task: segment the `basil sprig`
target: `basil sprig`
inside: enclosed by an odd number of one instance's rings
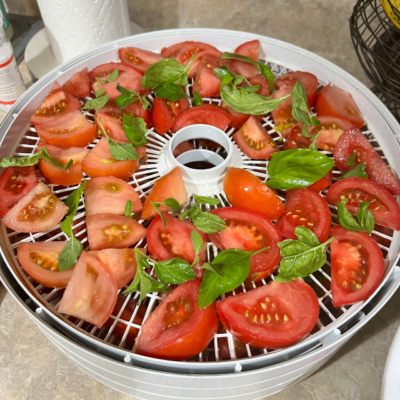
[[[356,220],[347,209],[346,205],[349,199],[343,197],[342,201],[337,204],[338,212],[337,216],[340,224],[346,229],[352,231],[361,231],[366,232],[369,234],[373,231],[375,223],[374,217],[372,213],[368,208],[371,202],[362,202],[359,206],[357,214],[357,218],[358,222]]]
[[[270,91],[272,91],[274,83],[274,75],[272,71],[264,64],[263,63],[254,61],[252,58],[234,53],[225,52],[221,55],[220,59],[233,59],[243,61],[251,64],[258,68],[258,69],[264,77],[268,79]]]
[[[173,198],[169,198],[161,202],[154,202],[152,201],[150,202],[157,213],[158,213],[162,220],[165,230],[166,228],[166,222],[165,218],[160,209],[161,205],[163,204],[170,208],[174,211],[178,211],[180,208],[178,201]]]
[[[267,169],[270,178],[266,183],[267,186],[277,189],[290,189],[307,187],[319,180],[334,167],[334,161],[322,153],[308,149],[292,149],[274,153]]]
[[[120,111],[127,106],[136,101],[139,100],[144,110],[147,110],[149,104],[145,96],[141,96],[140,93],[133,91],[130,90],[125,88],[118,83],[117,85],[117,89],[121,94],[121,95],[117,97],[115,101],[118,106],[119,104],[119,111]]]
[[[90,100],[86,101],[84,105],[83,104],[82,109],[87,110],[96,110],[100,109],[105,106],[110,98],[110,96],[108,95],[99,95],[98,97],[98,92],[105,89],[99,89],[95,94],[97,98]],[[105,91],[99,93],[101,93],[101,94],[105,93]]]
[[[345,172],[339,177],[336,179],[340,180],[353,177],[358,177],[368,179],[368,176],[366,172],[365,171],[366,167],[365,163],[361,163],[351,170]]]
[[[12,158],[4,157],[1,162],[0,166],[4,168],[11,167],[24,167],[36,165],[39,161],[40,158],[48,162],[57,168],[61,170],[67,169],[71,167],[73,163],[72,159],[65,165],[64,165],[51,156],[48,152],[45,146],[43,146],[40,151],[35,153],[31,156],[22,157],[18,158]]]
[[[147,139],[145,135],[146,133],[147,127],[146,123],[143,118],[138,117],[134,118],[133,116],[133,112],[131,112],[130,115],[126,114],[123,115],[123,123],[122,128],[125,132],[127,139],[136,147],[142,146],[148,144]]]
[[[280,282],[289,282],[298,278],[303,278],[308,276],[319,269],[325,264],[327,259],[326,252],[326,248],[335,238],[333,237],[321,244],[315,234],[308,228],[301,226],[297,226],[295,229],[295,233],[298,239],[299,240],[289,239],[285,240],[279,243],[281,257],[283,257],[280,263],[279,275],[275,277],[275,281]]]
[[[193,95],[193,105],[196,106],[203,105],[204,103],[201,97],[196,90],[194,90]]]
[[[162,98],[166,99],[170,101],[177,101],[181,99],[186,97],[186,95],[180,85],[173,83],[169,83],[160,87],[156,92],[156,97]]]
[[[126,204],[125,207],[124,213],[126,217],[127,217],[131,218],[132,216],[132,200],[129,199]]]

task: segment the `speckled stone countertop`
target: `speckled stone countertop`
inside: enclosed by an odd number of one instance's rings
[[[203,27],[241,30],[269,36],[295,44],[321,55],[343,68],[368,85],[368,80],[360,67],[350,40],[348,22],[355,1],[347,0],[328,1],[324,0],[244,0],[238,1],[218,0],[128,0],[130,18],[146,31],[175,28]],[[81,371],[54,347],[0,284],[0,399],[11,400],[60,400],[127,400],[131,398],[103,385]],[[318,371],[300,383],[267,399],[273,400],[343,400],[379,400],[384,366],[391,342],[400,323],[400,292],[397,292],[384,308],[326,364]],[[24,14],[24,7],[34,9],[35,0],[11,0],[12,7]]]

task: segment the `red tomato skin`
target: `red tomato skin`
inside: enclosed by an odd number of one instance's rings
[[[195,146],[191,143],[187,141],[185,141],[181,143],[174,149],[173,154],[176,159],[179,155],[180,155],[188,151],[196,149],[195,148]]]
[[[338,181],[330,187],[326,195],[326,202],[335,206],[341,201],[341,197],[346,190],[361,190],[365,193],[370,195],[377,199],[385,206],[386,210],[375,210],[375,205],[371,204],[368,208],[373,214],[375,219],[375,223],[380,225],[397,231],[400,230],[400,207],[389,191],[384,187],[368,179],[353,177],[355,178],[348,178]],[[352,213],[357,214],[358,205],[352,204],[351,200],[346,204],[346,208]],[[360,202],[365,201],[364,196],[360,196]]]
[[[339,308],[345,305],[350,305],[366,299],[372,295],[377,289],[383,280],[385,265],[382,252],[378,245],[367,233],[363,232],[349,231],[340,226],[333,226],[331,229],[331,236],[336,238],[330,245],[331,251],[331,272],[332,276],[331,283],[332,302],[335,308]],[[361,289],[351,293],[346,293],[341,287],[341,283],[339,279],[340,266],[338,262],[341,258],[339,243],[343,241],[351,241],[360,244],[368,254],[368,263],[367,280],[363,284]]]
[[[48,253],[46,252],[58,253],[59,255],[67,243],[68,242],[61,242],[53,241],[51,242],[23,242],[19,245],[18,250],[17,257],[24,270],[37,282],[47,287],[54,288],[61,288],[66,287],[71,277],[75,267],[73,267],[65,271],[54,271],[45,268],[32,261],[30,254],[31,251]]]
[[[0,176],[0,195],[1,199],[0,206],[0,216],[4,216],[7,212],[34,188],[39,183],[34,165],[27,167],[6,167]]]
[[[142,76],[142,74],[140,73],[135,69],[130,66],[126,65],[123,63],[110,62],[112,63],[107,63],[99,65],[89,72],[89,75],[91,83],[92,84],[96,82],[96,77],[101,78],[108,75],[114,71],[114,70],[118,68],[119,72],[126,72],[134,74],[136,76]]]
[[[283,239],[292,239],[297,240],[295,233],[296,226],[304,226],[313,231],[313,232],[321,243],[325,242],[329,237],[330,229],[332,221],[329,208],[323,197],[317,193],[308,189],[299,188],[301,189],[287,190],[286,204],[285,205],[286,210],[279,220],[276,226],[282,234]],[[305,209],[308,218],[312,218],[313,227],[307,224],[296,225],[290,221],[293,220],[289,217],[296,213],[297,208]]]
[[[249,345],[261,348],[277,349],[287,347],[297,342],[309,334],[316,324],[319,314],[319,306],[318,299],[312,288],[300,279],[287,283],[281,283],[273,282],[245,293],[227,297],[216,303],[217,312],[221,322],[237,339]],[[248,309],[257,305],[257,301],[264,302],[266,297],[270,298],[273,304],[277,303],[281,311],[279,321],[283,320],[285,314],[290,318],[286,324],[280,322],[279,330],[275,329],[277,322],[273,320],[272,324],[251,324],[248,320],[238,309]],[[263,320],[268,321],[267,310]],[[266,308],[270,307],[270,303],[265,302]],[[260,314],[257,319],[260,321]]]
[[[243,75],[246,79],[250,79],[255,77],[259,72],[258,68],[253,65],[243,61],[236,60],[232,60],[230,65],[234,71],[236,71],[238,75]],[[258,61],[259,53],[259,40],[254,40],[252,41],[246,42],[241,45],[235,50],[235,54],[243,55],[250,57],[254,61]]]
[[[9,228],[18,232],[26,232],[31,233],[44,231],[54,227],[60,222],[69,209],[66,205],[57,198],[49,189],[46,185],[40,182],[12,208],[4,215],[2,222]],[[30,205],[32,201],[35,201],[36,209],[41,207],[40,197],[42,196],[47,197],[53,201],[53,207],[52,211],[46,214],[45,218],[35,217],[30,221],[24,219],[23,211]]]
[[[290,132],[286,138],[283,148],[283,150],[287,150],[299,148],[309,148],[310,144],[313,143],[311,139],[303,136],[301,130],[302,132],[302,129],[303,123],[299,122],[298,123],[291,128],[290,127]]]
[[[310,190],[312,190],[316,192],[319,192],[327,188],[332,185],[332,178],[333,174],[331,169],[323,178],[322,178],[307,188]]]
[[[89,96],[91,92],[90,80],[87,67],[81,71],[74,74],[68,81],[63,84],[63,90],[69,93],[73,96],[77,98],[83,98]]]
[[[387,189],[394,195],[400,194],[400,185],[397,179],[394,175],[389,167],[368,141],[359,129],[355,128],[351,128],[343,133],[336,146],[334,156],[335,164],[342,172],[350,170],[354,168],[347,165],[348,158],[355,152],[361,153],[355,157],[355,165],[356,165],[363,161],[366,165],[365,171],[370,179],[383,186]]]
[[[145,73],[148,68],[152,65],[162,60],[164,58],[159,54],[149,51],[133,47],[126,47],[124,48],[120,48],[118,52],[122,63],[127,65],[137,70],[142,73]]]
[[[200,286],[200,282],[196,279],[181,284],[171,292],[167,296],[150,315],[142,326],[141,335],[136,339],[135,353],[146,356],[162,359],[181,361],[188,359],[198,354],[205,349],[216,333],[218,326],[218,321],[213,304],[201,310],[198,308],[197,301],[198,293]],[[167,328],[163,317],[166,313],[168,304],[182,298],[190,298],[194,311],[188,320],[177,326]]]
[[[70,315],[88,322],[94,325],[98,328],[101,328],[110,316],[116,304],[118,293],[118,289],[114,278],[112,274],[103,263],[85,252],[83,252],[77,263],[73,274],[60,302],[58,312]],[[96,286],[94,289],[92,285]]]
[[[214,74],[214,69],[219,67],[223,65],[228,65],[227,60],[222,60],[218,57],[214,56],[211,54],[205,54],[200,63],[196,74],[195,79],[193,86],[193,90],[198,92],[199,95],[204,98],[207,97],[219,96],[220,92],[220,88],[221,80]]]
[[[270,275],[275,269],[281,259],[278,243],[282,241],[281,234],[274,224],[265,216],[257,212],[247,209],[235,207],[223,207],[210,211],[212,214],[217,215],[225,221],[239,221],[238,225],[231,228],[229,225],[221,232],[208,235],[209,240],[218,248],[222,250],[226,250],[230,248],[237,248],[247,251],[254,251],[263,248],[264,244],[257,244],[248,237],[249,232],[245,232],[245,237],[234,229],[239,228],[241,224],[251,225],[256,227],[256,232],[262,232],[267,238],[269,249],[262,252],[251,257],[250,262],[250,270],[249,277],[251,280],[258,281]]]
[[[358,128],[361,128],[365,122],[351,94],[333,85],[326,85],[319,93],[315,105],[315,109],[318,115],[319,116],[328,115],[346,119]]]
[[[260,75],[257,75],[249,81],[252,86],[260,85],[260,88],[256,93],[260,94],[264,96],[269,96],[270,92],[269,85],[269,81],[264,77]]]
[[[232,119],[229,113],[225,111],[221,108],[217,106],[209,104],[205,104],[190,108],[178,116],[179,117],[175,120],[170,132],[174,133],[183,128],[195,124],[204,124],[211,125],[223,130],[231,123]]]

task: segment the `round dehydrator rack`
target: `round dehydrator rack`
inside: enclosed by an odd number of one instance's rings
[[[400,243],[400,233],[376,226],[372,235],[382,250],[385,258],[385,277],[379,289],[367,301],[336,310],[331,303],[329,263],[307,279],[319,297],[320,315],[316,326],[310,335],[301,342],[286,349],[270,351],[246,346],[247,354],[237,356],[233,338],[229,332],[220,331],[209,345],[207,350],[191,361],[181,362],[154,359],[134,354],[131,346],[126,346],[125,339],[130,327],[140,328],[134,321],[138,306],[128,322],[119,318],[130,297],[137,299],[140,293],[129,295],[111,327],[99,329],[83,321],[58,313],[57,309],[63,290],[45,288],[32,280],[19,265],[16,254],[20,242],[60,240],[67,239],[58,226],[48,231],[34,234],[22,234],[11,231],[2,224],[0,231],[0,247],[6,265],[1,265],[0,274],[7,288],[44,333],[64,353],[80,367],[99,381],[122,392],[144,399],[256,399],[277,392],[309,375],[318,368],[383,306],[400,284],[400,269],[397,265]],[[28,121],[56,81],[62,84],[73,74],[86,67],[90,70],[100,64],[118,60],[117,49],[126,46],[133,46],[157,52],[168,45],[187,40],[209,43],[222,51],[231,51],[247,40],[260,39],[260,59],[268,65],[277,77],[291,70],[302,70],[316,74],[321,86],[330,82],[352,94],[367,123],[362,132],[395,172],[400,170],[400,126],[380,100],[367,88],[346,72],[318,56],[292,45],[261,36],[233,31],[205,29],[183,29],[142,34],[116,41],[94,50],[56,68],[29,89],[18,101],[0,125],[1,136],[0,157],[21,156],[33,153],[39,137]],[[161,136],[150,129],[147,133],[148,144],[147,148],[148,160],[128,181],[142,198],[146,197],[156,180],[172,168],[168,154],[170,142],[175,136],[169,133]],[[225,133],[233,156],[224,164],[246,169],[263,179],[267,179],[266,162],[262,160],[251,160],[242,153],[232,139],[233,129],[227,128]],[[222,190],[221,179],[197,186],[190,183],[183,172],[191,203],[193,193],[218,197],[223,205],[227,203]],[[87,246],[84,212],[84,198],[74,221],[74,230],[77,237]],[[146,318],[162,298],[162,294],[153,293],[148,295],[143,303]],[[52,191],[63,201],[74,188],[50,185]],[[122,340],[116,340],[112,333],[117,321],[126,325],[126,331]],[[277,141],[279,136],[274,133],[272,118],[267,114],[262,123]],[[228,346],[229,357],[222,358],[219,351],[222,345]],[[207,257],[215,256],[217,249],[208,244]],[[204,99],[209,103],[219,104],[220,99]],[[251,284],[242,286],[242,291],[251,290]],[[335,224],[336,208],[330,206]],[[202,129],[207,127],[200,125],[192,129]],[[265,284],[270,280],[264,280],[257,285]],[[93,115],[86,113],[89,119],[93,119]]]

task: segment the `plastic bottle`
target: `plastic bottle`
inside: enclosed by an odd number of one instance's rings
[[[0,110],[6,112],[11,109],[13,105],[26,89],[20,72],[13,55],[13,49],[11,43],[6,37],[3,27],[3,16],[0,11]]]
[[[2,14],[3,12],[3,27],[6,34],[6,36],[10,41],[12,38],[13,34],[13,30],[12,25],[11,25],[6,12],[3,1],[1,0],[0,1],[0,10]]]

